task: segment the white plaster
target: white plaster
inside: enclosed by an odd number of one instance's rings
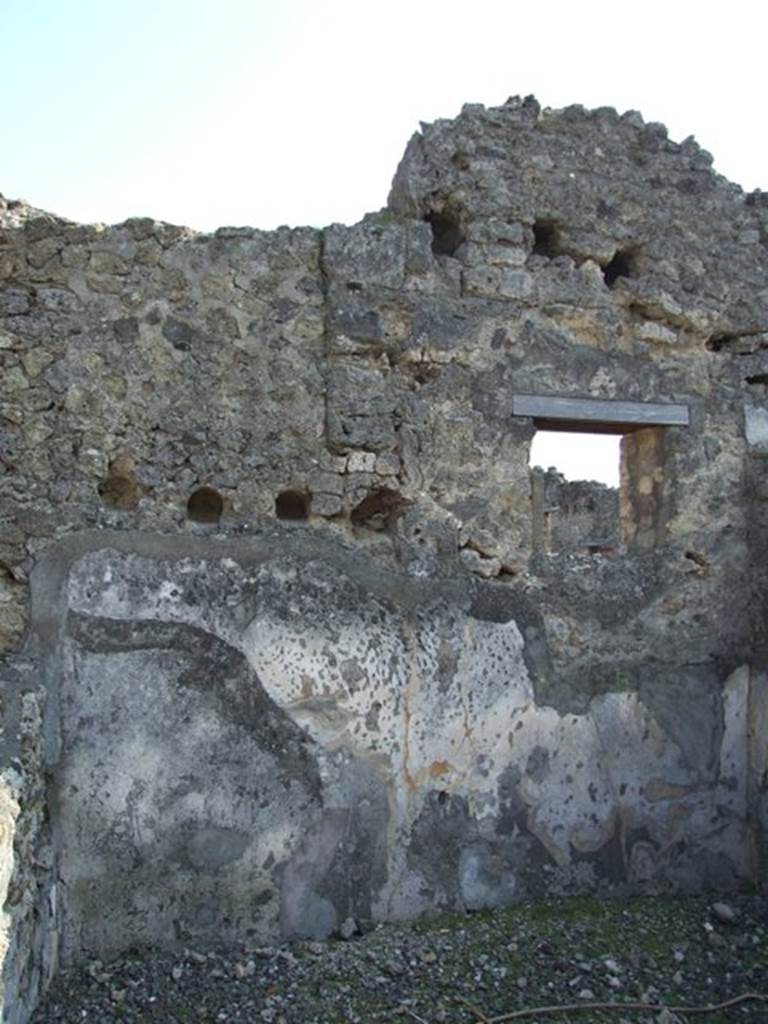
[[[745,404],[744,408],[745,420],[745,431],[748,444],[753,448],[768,449],[768,409],[764,407]]]

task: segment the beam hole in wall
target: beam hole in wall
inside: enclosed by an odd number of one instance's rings
[[[118,457],[110,463],[108,476],[98,485],[98,493],[106,505],[112,508],[127,510],[133,509],[138,505],[144,490],[135,478],[135,465],[132,457],[123,455]]]
[[[615,253],[611,260],[601,268],[605,284],[608,288],[612,288],[616,282],[621,277],[632,277],[636,271],[636,264],[637,254],[635,250],[631,249],[619,249]]]
[[[400,513],[407,502],[398,492],[387,488],[378,488],[370,493],[351,510],[350,519],[352,525],[380,531],[386,529]]]
[[[558,226],[554,220],[546,218],[540,218],[533,223],[533,253],[551,259],[561,254],[560,247],[560,236]]]
[[[305,492],[294,489],[286,489],[277,495],[275,501],[275,513],[278,519],[295,521],[308,519],[309,513],[309,498]]]
[[[719,352],[731,343],[736,341],[739,337],[738,333],[726,332],[719,332],[712,335],[706,342],[706,349],[713,352]]]
[[[619,474],[621,435],[601,434],[537,430],[531,445],[530,460],[534,516],[534,550],[548,553],[573,552],[596,554],[612,554],[620,549]]]
[[[203,486],[194,491],[190,496],[187,503],[187,516],[192,521],[207,524],[219,524],[223,511],[223,500],[220,494],[214,489],[207,486]]]
[[[449,206],[440,211],[434,210],[429,212],[423,219],[430,224],[432,232],[432,252],[436,255],[454,257],[458,249],[465,241],[465,237],[459,213]]]

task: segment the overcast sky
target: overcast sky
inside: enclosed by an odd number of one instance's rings
[[[456,115],[464,101],[498,105],[511,95],[534,93],[543,105],[558,107],[572,103],[640,110],[647,120],[663,121],[677,141],[692,133],[715,156],[715,168],[747,189],[768,186],[765,98],[767,5],[754,2],[594,2],[455,0],[314,0],[0,0],[0,192],[75,220],[113,222],[142,214],[208,231],[225,224],[255,225],[352,223],[385,204],[392,175],[408,139],[420,122]]]

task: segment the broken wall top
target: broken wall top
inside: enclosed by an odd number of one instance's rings
[[[498,109],[467,105],[457,119],[427,125],[411,139],[395,177],[389,200],[389,208],[402,216],[439,216],[456,219],[469,244],[508,244],[512,239],[504,224],[542,225],[545,256],[566,255],[580,263],[591,260],[606,269],[618,253],[626,253],[625,301],[642,303],[653,288],[663,287],[684,308],[697,302],[696,326],[711,331],[716,342],[723,335],[759,330],[766,327],[766,246],[768,242],[768,196],[758,191],[747,194],[712,171],[712,157],[691,137],[679,144],[669,139],[663,124],[645,123],[636,111],[619,116],[611,107],[588,111],[581,107],[541,111],[535,100],[514,98]]]

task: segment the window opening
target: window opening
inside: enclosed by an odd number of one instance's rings
[[[665,465],[666,427],[682,428],[690,425],[689,405],[666,402],[643,402],[624,400],[612,400],[536,394],[513,394],[511,415],[526,418],[538,430],[593,435],[621,435],[619,518],[622,544],[630,548],[649,548],[665,539],[668,514],[665,484]],[[543,471],[532,471],[533,523],[534,550],[552,550],[551,533],[545,518],[552,513]],[[596,542],[585,546],[597,553],[602,546]],[[540,453],[534,448],[534,461],[541,461]]]
[[[620,435],[537,430],[531,445],[530,461],[534,512],[534,549],[546,553],[575,552],[604,555],[616,553],[621,547],[619,493]]]

